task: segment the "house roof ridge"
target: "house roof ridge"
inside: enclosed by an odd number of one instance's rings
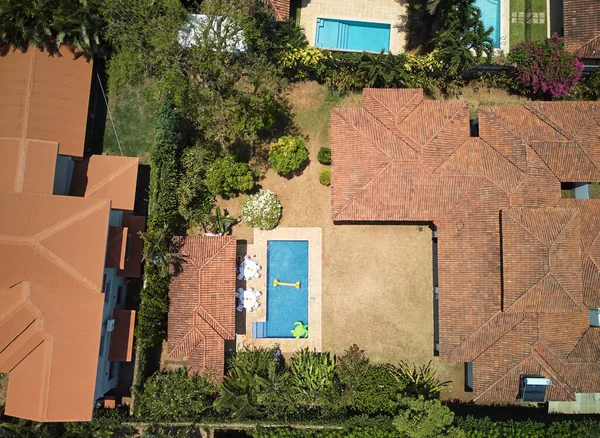
[[[341,115],[338,111],[337,115],[363,137],[364,137],[366,141],[376,148],[390,160],[393,160],[393,158],[377,144],[366,136],[363,131],[359,129],[342,114]],[[385,129],[394,135],[396,135],[392,131],[383,124],[379,119],[363,108],[358,108],[365,111],[378,123]]]
[[[543,122],[551,127],[560,134],[565,137],[568,141],[572,141],[577,132],[572,135],[569,133],[562,127],[553,121],[545,114],[541,111],[536,108],[530,101],[526,101],[523,106],[525,108],[537,117]],[[543,103],[539,104],[543,106]]]
[[[377,172],[377,174],[372,178],[346,202],[344,206],[336,213],[333,219],[335,221],[337,217],[353,203],[357,197],[365,191],[367,187],[374,183],[380,177],[382,173],[392,165],[393,161],[390,160],[381,170]]]
[[[518,368],[526,361],[531,357],[531,353],[530,353],[521,360],[513,367],[503,374],[495,381],[489,385],[486,389],[473,398],[473,401],[476,401],[489,391],[501,381],[505,378],[516,369]]]
[[[86,197],[93,197],[92,195],[97,191],[123,174],[132,167],[137,165],[138,161],[133,157],[117,157],[120,158],[134,158],[131,160],[123,160],[125,161],[116,171],[112,172],[105,176],[102,180],[98,181],[95,185],[90,188],[86,188]]]
[[[462,110],[467,109],[468,111],[468,105],[465,101],[464,103],[460,104],[457,110],[453,112],[452,116],[447,119],[437,130],[431,137],[431,138],[422,145],[422,148],[424,148],[437,137],[440,133],[444,131],[447,125],[456,118],[457,114]],[[465,141],[469,139],[467,137],[467,139]],[[464,142],[460,144],[462,145]]]
[[[235,339],[235,334],[232,335],[229,331],[225,329],[207,309],[201,304],[199,304],[196,309],[196,311],[201,318],[208,323],[214,331],[225,340]]]
[[[498,310],[479,327],[474,331],[464,340],[447,355],[449,357],[464,344],[491,325],[493,321],[500,317],[514,319],[514,323],[510,324],[508,328],[495,340],[470,360],[473,361],[483,354],[496,343],[519,324],[528,317],[528,313],[524,312],[515,312],[511,314]]]
[[[534,360],[536,360],[549,374],[553,378],[552,382],[557,381],[564,390],[568,392],[574,399],[575,395],[575,392],[558,371],[542,356],[538,350],[540,346],[547,350],[548,354],[552,356],[557,360],[563,365],[565,364],[550,348],[541,341],[538,341],[532,345],[532,350],[530,354]]]

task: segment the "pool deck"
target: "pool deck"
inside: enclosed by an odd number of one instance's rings
[[[256,255],[257,262],[264,268],[261,277],[244,282],[239,287],[251,287],[263,293],[261,300],[261,306],[253,312],[246,312],[238,315],[239,319],[245,317],[245,333],[237,333],[236,338],[236,349],[251,345],[263,347],[271,347],[277,343],[283,353],[291,353],[303,348],[315,349],[321,351],[322,345],[322,228],[277,228],[269,231],[254,230],[253,243],[239,249],[250,255]],[[308,290],[309,294],[308,317],[309,337],[305,339],[283,338],[262,338],[256,339],[252,338],[252,323],[266,321],[266,303],[268,298],[266,284],[267,240],[304,240],[309,242]],[[243,255],[240,251],[239,255]]]
[[[404,21],[407,17],[406,6],[395,0],[355,0],[351,2],[324,0],[302,0],[302,5],[300,13],[300,23],[310,44],[314,46],[316,39],[316,30],[317,18],[323,18],[391,24],[390,47],[390,52],[395,54],[403,52],[406,44],[406,35],[402,29]]]

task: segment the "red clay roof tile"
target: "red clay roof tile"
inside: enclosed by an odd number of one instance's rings
[[[589,331],[587,307],[600,307],[600,201],[561,200],[561,182],[600,180],[596,165],[600,156],[600,120],[594,103],[533,103],[520,107],[480,107],[479,137],[469,137],[467,107],[462,103],[424,101],[421,90],[364,90],[363,94],[363,109],[335,109],[332,113],[332,218],[337,221],[436,221],[438,228],[439,335],[441,356],[449,361],[473,361],[475,400],[486,402],[510,402],[516,400],[521,373],[543,374],[555,383],[548,391],[548,400],[573,400],[575,392],[594,392],[600,388],[598,356],[593,349],[600,341],[596,330]]]
[[[181,269],[173,278],[169,292],[168,343],[169,357],[186,357],[188,369],[193,372],[207,370],[214,372],[217,378],[222,378],[224,370],[224,342],[235,338],[236,239],[231,236],[209,237],[188,237],[175,237],[174,241],[179,247],[184,259],[181,264]]]

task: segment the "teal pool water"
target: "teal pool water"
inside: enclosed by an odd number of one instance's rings
[[[354,51],[380,52],[382,50],[389,52],[391,25],[389,24],[331,19],[317,18],[316,46],[321,48]]]
[[[485,28],[494,27],[491,36],[495,48],[500,48],[500,0],[476,0],[474,5],[481,10],[482,18]]]
[[[308,241],[276,240],[269,240],[267,244],[267,313],[263,336],[258,337],[281,338],[289,338],[293,337],[290,331],[294,328],[294,322],[299,321],[308,324]],[[289,286],[274,286],[274,279],[283,282],[293,283],[300,282],[300,289]]]

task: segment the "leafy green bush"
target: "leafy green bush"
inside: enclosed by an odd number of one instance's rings
[[[255,186],[255,174],[247,163],[236,162],[233,155],[229,154],[217,159],[213,163],[209,165],[206,171],[206,186],[211,193],[230,197],[237,195],[237,193],[250,191]]]
[[[193,373],[188,374],[187,369],[183,368],[176,371],[164,373],[156,373],[147,380],[141,393],[137,394],[135,406],[138,417],[150,422],[170,421],[174,422],[185,421],[195,421],[212,409],[213,402],[218,397],[218,388],[215,382],[211,378]]]
[[[405,385],[405,392],[408,396],[415,397],[423,397],[427,400],[438,399],[443,388],[451,382],[447,381],[442,382],[438,379],[435,371],[431,369],[431,360],[427,365],[418,367],[415,364],[411,367],[405,362],[401,362],[399,367],[395,368],[394,374],[397,379]]]
[[[352,345],[337,361],[336,373],[343,396],[343,403],[352,413],[374,415],[378,414],[393,415],[397,412],[398,399],[403,393],[405,386],[402,382],[395,378],[394,367],[388,364],[376,365],[370,364],[364,350],[360,350],[358,346]]]
[[[180,217],[178,211],[178,196],[177,192],[180,168],[178,159],[183,141],[183,122],[167,102],[158,107],[156,118],[155,141],[151,151],[150,187],[149,192],[149,209],[146,233],[144,235],[145,287],[140,292],[140,303],[135,331],[137,345],[142,348],[158,345],[166,336],[166,318],[168,310],[168,289],[170,282],[168,265],[172,260],[172,238],[180,226]]]
[[[281,55],[281,64],[288,77],[294,78],[294,80],[304,79],[312,77],[320,64],[333,58],[331,52],[322,50],[318,48],[310,46],[300,47],[294,47],[289,43],[285,50]]]
[[[331,163],[331,149],[326,147],[321,147],[318,153],[317,157],[319,162],[324,165],[330,165]]]
[[[581,99],[590,100],[596,100],[600,99],[600,68],[597,68],[591,75],[586,77],[582,77],[581,81],[576,84],[571,91],[571,94]]]
[[[323,168],[319,173],[319,181],[322,185],[329,186],[330,186],[331,182],[331,172],[330,168]]]
[[[243,220],[250,226],[254,228],[258,228],[264,230],[269,230],[275,228],[279,222],[281,215],[282,207],[278,200],[276,195],[271,190],[261,190],[258,193],[248,196],[242,207],[241,215]]]
[[[287,175],[301,168],[306,162],[308,158],[308,151],[301,136],[283,136],[269,146],[269,165],[281,175]]]
[[[291,383],[303,402],[308,406],[321,405],[326,403],[328,398],[332,392],[335,373],[335,358],[330,357],[329,353],[323,353],[314,351],[310,351],[306,348],[298,351],[293,355],[290,361]]]
[[[402,409],[393,421],[394,425],[397,429],[404,436],[412,438],[426,438],[444,436],[454,421],[454,414],[448,407],[444,405],[438,400],[426,400],[422,397],[415,399],[406,397],[401,399],[400,402]]]

